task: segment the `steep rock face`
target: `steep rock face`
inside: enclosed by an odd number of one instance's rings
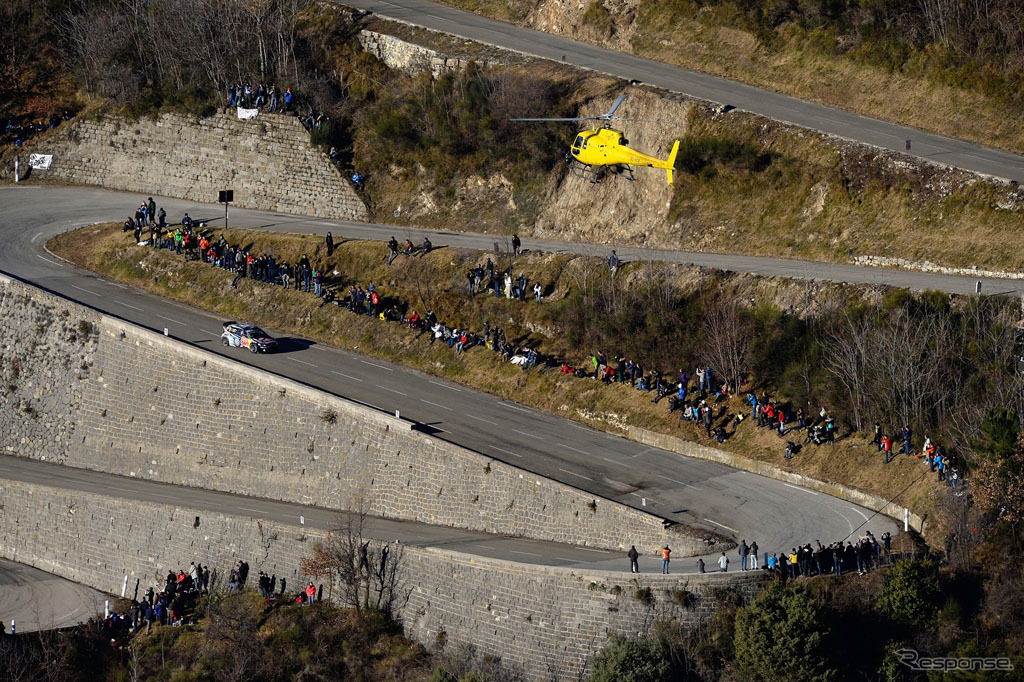
[[[673,187],[668,185],[665,170],[638,167],[634,171],[635,183],[621,177],[608,176],[598,185],[568,173],[555,187],[550,185],[533,236],[586,242],[630,244],[640,246],[674,247],[680,245],[680,226],[667,220]],[[631,147],[656,157],[667,158],[673,140],[682,138],[687,133],[693,103],[668,100],[634,88],[616,115],[643,121],[618,121],[612,126],[624,133]],[[610,96],[596,99],[581,115],[598,115],[608,110],[615,98]]]

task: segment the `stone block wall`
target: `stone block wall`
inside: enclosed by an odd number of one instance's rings
[[[756,595],[765,578],[761,572],[675,576],[598,571],[587,572],[486,559],[441,550],[405,546],[402,557],[402,589],[409,597],[398,614],[409,636],[431,647],[442,632],[450,645],[466,642],[523,669],[529,680],[578,680],[590,657],[602,647],[610,633],[629,635],[651,632],[655,621],[673,619],[690,626],[713,614],[721,590],[738,590],[746,600]],[[297,570],[298,562],[322,536],[307,527],[261,522],[244,517],[141,502],[14,481],[0,481],[0,555],[118,595],[127,574],[130,594],[139,580],[141,594],[150,584],[159,584],[168,569],[187,567],[192,560],[215,567],[222,576],[239,558],[248,561],[252,577],[262,570],[282,578],[297,589],[306,580]]]
[[[75,418],[81,405],[83,391],[90,376],[98,345],[99,313],[0,275],[0,381],[0,448],[7,453],[60,462],[71,446],[75,427]]]
[[[473,60],[467,57],[445,56],[433,49],[409,42],[387,34],[363,29],[358,35],[358,39],[364,51],[376,57],[390,68],[414,75],[427,71],[436,79],[443,73],[460,71],[466,68]],[[486,66],[498,65],[496,61],[485,61]]]
[[[50,170],[33,170],[33,177],[126,190],[146,195],[157,194],[209,203],[216,202],[218,189],[234,189],[234,205],[248,208],[346,220],[367,220],[366,206],[326,155],[311,146],[308,134],[295,116],[261,113],[256,119],[239,121],[232,112],[200,119],[180,114],[162,114],[154,120],[145,117],[133,121],[118,116],[79,120],[59,127],[53,134],[29,144],[28,152],[54,155]]]
[[[660,517],[573,488],[413,430],[412,424],[301,384],[227,359],[57,298],[14,280],[0,280],[0,301],[8,301],[11,324],[0,327],[0,343],[6,348],[4,365],[18,363],[26,377],[51,377],[48,398],[39,401],[35,418],[25,420],[10,397],[5,406],[0,444],[7,452],[117,474],[337,509],[353,509],[363,500],[372,515],[611,549],[671,543],[680,556],[702,552],[705,544],[678,527],[666,529]],[[87,353],[68,343],[44,344],[37,317],[15,311],[19,302],[34,298],[67,312],[67,320],[93,319]]]

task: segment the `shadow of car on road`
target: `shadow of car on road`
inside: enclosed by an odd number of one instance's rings
[[[311,340],[293,337],[278,337],[276,353],[289,353],[303,351],[317,344]]]

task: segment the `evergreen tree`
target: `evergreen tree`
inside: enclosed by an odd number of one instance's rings
[[[779,583],[771,583],[752,603],[737,614],[735,633],[736,662],[746,674],[745,679],[771,681],[784,679],[788,682],[829,682],[836,679],[837,671],[827,654],[829,631],[825,615],[815,601],[801,589],[783,586]]]

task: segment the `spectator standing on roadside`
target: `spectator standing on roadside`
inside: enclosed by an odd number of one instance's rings
[[[608,258],[608,264],[611,277],[614,278],[619,264],[619,261],[615,250],[613,249],[611,253]]]
[[[517,234],[514,234],[512,238],[512,243],[513,254],[516,258],[520,255],[521,243],[520,239]]]
[[[720,572],[727,572],[729,561],[728,557],[726,556],[725,552],[722,552],[720,558],[718,559],[718,563],[720,568]]]
[[[639,555],[634,544],[630,549],[627,555],[630,561],[631,573],[639,573],[638,562],[638,557]]]
[[[667,544],[661,548],[660,553],[662,560],[662,574],[669,574],[669,569],[671,550]]]
[[[702,574],[706,573],[705,572],[705,565],[702,559],[703,558],[698,558],[697,563],[698,572]]]
[[[326,248],[328,257],[332,256],[334,248],[334,242],[332,234],[330,231],[328,231],[325,240]]]
[[[738,552],[740,559],[741,571],[747,571],[747,564],[749,553],[749,548],[744,539],[742,539],[740,544],[738,548]]]
[[[758,557],[758,546],[755,540],[749,545],[750,559],[748,565],[748,569],[755,570],[759,568]]]

